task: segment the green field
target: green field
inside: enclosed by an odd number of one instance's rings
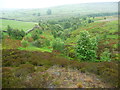
[[[0,25],[0,29],[2,30],[6,30],[8,25],[15,29],[17,29],[21,30],[21,29],[25,31],[30,29],[33,28],[36,23],[32,22],[25,22],[12,20],[8,20],[0,19],[1,20]]]

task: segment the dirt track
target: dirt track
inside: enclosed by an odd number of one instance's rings
[[[95,21],[98,22],[105,22],[118,20],[118,18],[109,18],[107,19]]]

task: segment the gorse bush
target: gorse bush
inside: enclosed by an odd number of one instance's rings
[[[84,31],[80,33],[80,37],[77,42],[77,45],[76,50],[77,56],[80,60],[87,61],[94,61],[96,58],[96,52],[97,46],[97,42],[96,38],[91,38],[89,32],[88,31]]]

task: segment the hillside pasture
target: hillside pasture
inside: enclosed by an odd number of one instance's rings
[[[25,31],[30,29],[33,28],[36,23],[32,22],[25,22],[21,21],[9,20],[0,19],[1,23],[0,21],[0,29],[2,30],[6,30],[8,25],[14,29],[24,30]]]

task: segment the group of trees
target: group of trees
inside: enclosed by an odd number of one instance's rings
[[[73,31],[71,30],[76,30],[79,26],[81,24],[81,20],[78,18],[71,18],[69,19],[57,20],[53,20],[45,22],[39,22],[39,26],[43,27],[45,31],[46,30],[51,30],[51,32],[54,37],[55,38],[59,38],[64,39],[70,36],[70,33],[69,32]]]
[[[33,13],[33,16],[41,16],[41,14],[39,13]]]
[[[47,11],[47,15],[51,15],[52,13],[51,9],[48,9]]]
[[[36,40],[40,37],[38,36],[43,33],[42,30],[36,29],[32,32],[32,37],[35,41]]]
[[[50,9],[49,8],[46,12],[47,15],[51,15],[52,14],[52,10]],[[41,13],[39,11],[38,13],[34,13],[31,15],[36,16],[41,16]]]
[[[97,56],[98,58],[97,54],[98,56],[97,52],[98,54],[97,49],[98,51],[98,43],[99,41],[97,37],[95,36],[96,37],[91,37],[88,31],[82,31],[81,33],[80,31],[79,39],[78,37],[77,44],[75,46],[71,45],[65,45],[64,41],[62,39],[58,38],[55,39],[52,44],[53,48],[53,50],[57,50],[64,54],[68,56],[68,57],[75,58],[79,61],[94,61],[92,62],[99,61],[108,61],[112,60],[110,58],[111,52],[110,54],[109,49],[105,48],[103,52],[101,54],[99,60],[98,60]]]
[[[56,38],[53,42],[52,44],[53,48],[53,50],[57,50],[61,52],[63,52],[64,47],[64,43],[60,38]]]
[[[93,14],[85,15],[88,17],[94,17],[107,16],[118,15],[118,13],[116,12],[112,13],[101,13]]]
[[[22,30],[20,30],[16,29],[16,30],[12,28],[8,25],[7,30],[8,35],[16,39],[20,40],[25,36],[25,32]]]
[[[67,55],[72,58],[77,58],[78,60],[87,61],[95,61],[97,57],[97,47],[98,43],[96,37],[91,37],[89,33],[90,32],[84,31],[82,32],[81,32],[76,45],[75,47],[71,46],[66,46],[62,39],[58,38],[57,38],[54,40],[52,46],[53,44],[53,50],[57,50],[65,54],[66,55]]]
[[[88,23],[92,23],[93,21],[85,17],[81,18],[83,19],[77,18],[73,18],[60,20],[56,21],[58,20],[44,22],[43,24],[43,22],[39,22],[40,27],[41,26],[45,26],[50,28],[48,29],[51,30],[51,34],[52,34],[55,40],[53,40],[52,44],[53,50],[57,50],[61,52],[63,51],[69,54],[65,54],[68,55],[70,57],[76,57],[80,59],[81,60],[87,61],[91,60],[95,60],[96,56],[97,58],[96,54],[97,44],[96,38],[91,38],[88,32],[81,32],[80,37],[78,40],[77,44],[75,48],[71,47],[70,48],[66,47],[68,48],[65,47],[65,43],[64,43],[66,39],[71,37],[71,34],[72,30],[76,30],[81,24],[82,26],[82,21],[86,21]]]
[[[84,17],[82,18],[75,18],[71,17],[73,18],[58,20],[53,20],[43,21],[39,21],[39,25],[42,29],[43,30],[51,30],[52,33],[55,38],[58,37],[62,36],[60,35],[65,35],[66,33],[63,32],[65,31],[66,32],[68,29],[71,33],[72,30],[75,30],[84,24],[88,23],[92,23],[94,21],[89,18]],[[69,36],[67,33],[68,37],[69,37]],[[84,22],[86,23],[81,23]]]

